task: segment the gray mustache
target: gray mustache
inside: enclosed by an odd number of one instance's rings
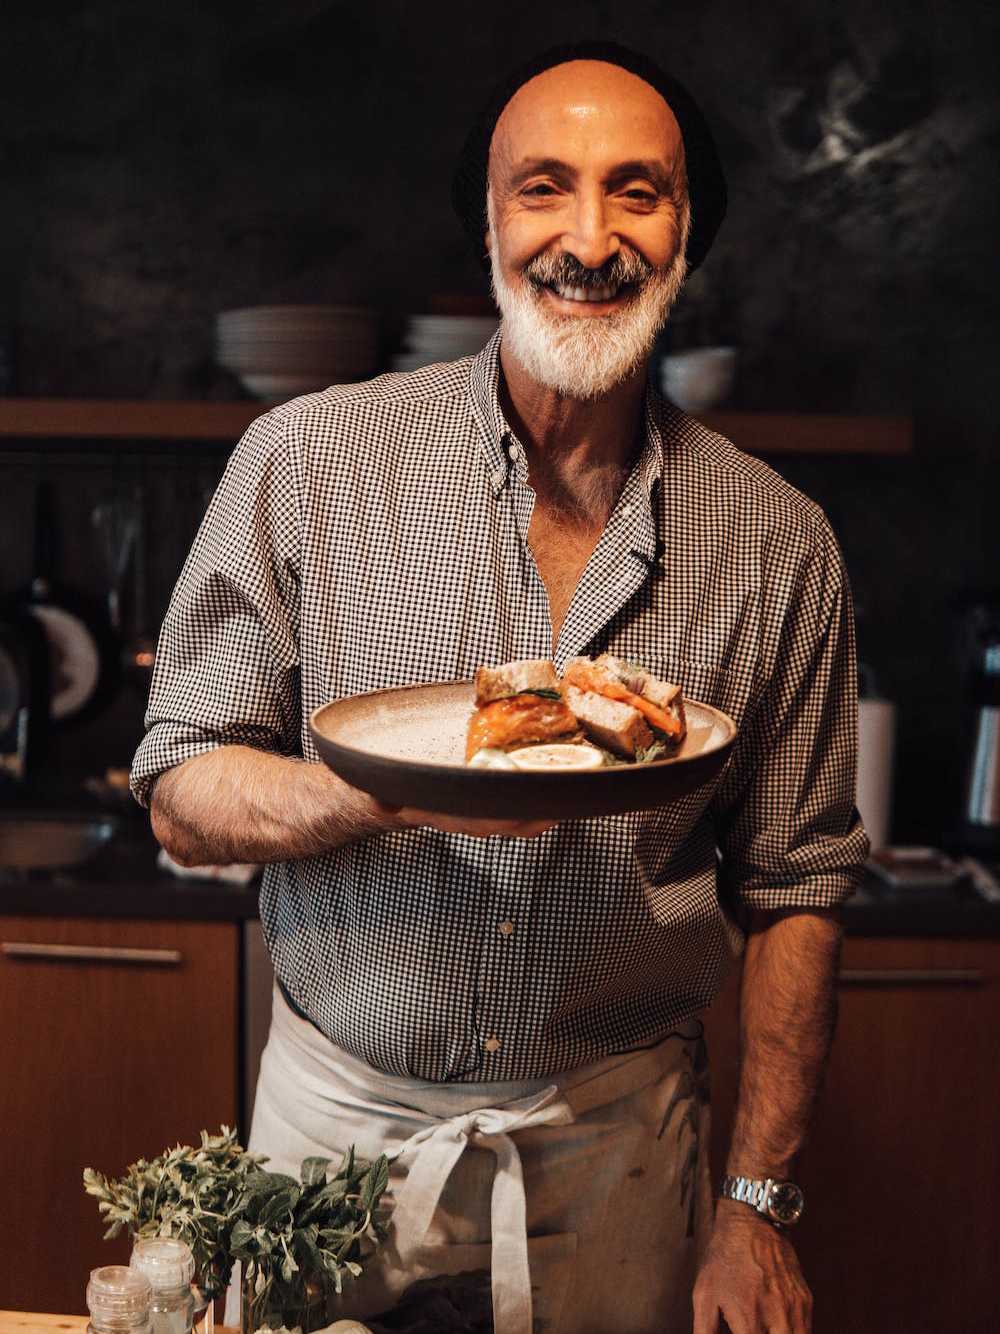
[[[524,275],[531,281],[545,285],[554,283],[586,289],[593,287],[631,285],[638,284],[651,274],[652,266],[640,256],[632,252],[620,252],[598,268],[588,268],[573,256],[565,253],[558,256],[540,256],[525,266]]]

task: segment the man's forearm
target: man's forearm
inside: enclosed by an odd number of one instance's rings
[[[150,804],[152,828],[158,840],[175,860],[186,866],[289,860],[320,854],[336,846],[402,826],[395,816],[378,811],[369,797],[343,782],[323,765],[275,755],[244,746],[226,746],[186,761],[162,774],[155,783]]]
[[[738,1104],[728,1167],[729,1173],[754,1177],[791,1175],[828,1059],[836,1021],[836,981],[841,935],[839,913],[807,911],[776,915],[756,914],[747,942],[740,1002],[741,1065]]]

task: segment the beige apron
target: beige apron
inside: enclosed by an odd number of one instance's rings
[[[448,1275],[461,1275],[465,1296],[476,1273],[492,1288],[494,1334],[684,1334],[691,1329],[691,1290],[710,1222],[707,1081],[700,1024],[688,1024],[653,1047],[607,1059],[539,1081],[438,1084],[381,1073],[333,1045],[311,1024],[295,1014],[276,987],[269,1040],[263,1055],[248,1147],[270,1157],[269,1169],[296,1174],[306,1155],[339,1158],[350,1143],[361,1156],[396,1155],[384,1204],[392,1207],[390,1235],[379,1259],[335,1301],[332,1316],[373,1319],[432,1284],[448,1294]],[[231,1301],[226,1323],[237,1323]]]

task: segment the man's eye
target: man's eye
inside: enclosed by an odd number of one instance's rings
[[[555,193],[555,189],[551,184],[545,183],[538,183],[525,187],[523,193],[530,196],[542,197],[550,195]]]
[[[626,197],[631,201],[649,205],[654,205],[657,201],[657,196],[649,190],[639,187],[634,187],[625,191]]]

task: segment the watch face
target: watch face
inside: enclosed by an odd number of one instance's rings
[[[769,1192],[766,1204],[768,1215],[778,1223],[787,1226],[797,1222],[804,1209],[804,1196],[802,1191],[793,1181],[774,1182]]]

